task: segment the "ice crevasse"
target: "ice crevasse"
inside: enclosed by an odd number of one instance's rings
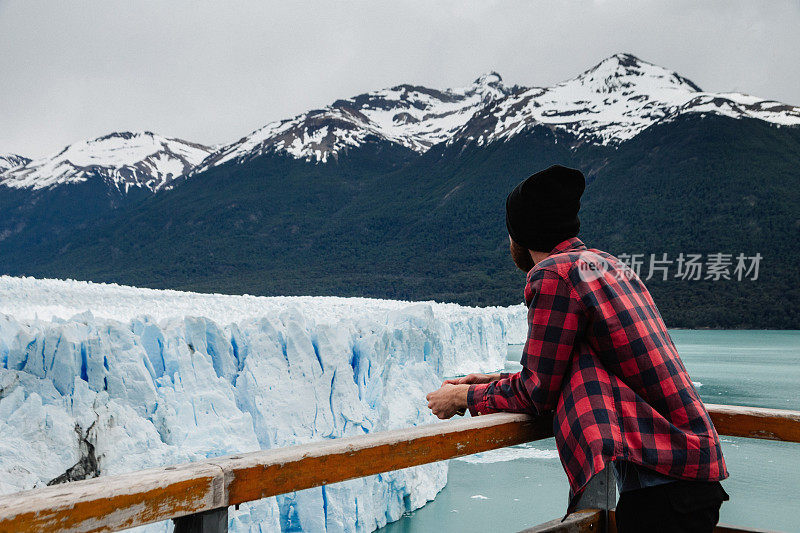
[[[437,421],[426,408],[425,393],[438,387],[444,376],[503,368],[507,344],[524,340],[525,306],[475,308],[430,302],[416,303],[359,298],[229,296],[166,291],[81,282],[0,276],[0,495],[41,486],[49,482],[120,473],[238,453],[412,426]],[[252,502],[230,512],[231,531],[370,532],[427,503],[446,485],[447,462],[376,475]],[[170,531],[170,521],[138,528],[142,531]]]

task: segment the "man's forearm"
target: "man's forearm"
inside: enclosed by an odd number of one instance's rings
[[[522,386],[519,373],[513,374],[504,374],[501,379],[487,383],[470,385],[467,396],[467,406],[473,416],[498,412],[516,412],[535,413],[527,393]]]

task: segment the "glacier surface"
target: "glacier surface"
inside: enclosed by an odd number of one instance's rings
[[[525,307],[474,308],[430,302],[415,303],[357,298],[236,296],[163,291],[93,283],[0,276],[0,494],[38,487],[58,478],[118,474],[150,467],[436,422],[426,407],[425,394],[439,385],[443,376],[503,368],[507,344],[521,342],[525,335]],[[446,483],[447,463],[436,463],[252,502],[230,512],[231,531],[372,531],[431,500]],[[143,531],[170,531],[170,522],[141,527]]]

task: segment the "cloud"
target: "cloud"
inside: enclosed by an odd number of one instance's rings
[[[800,105],[800,4],[792,1],[738,2],[595,1],[591,2],[452,1],[432,2],[210,2],[202,0],[136,1],[95,0],[77,3],[0,0],[0,151],[39,157],[59,150],[68,143],[118,130],[148,130],[210,144],[233,141],[266,123],[366,91],[405,82],[438,87],[464,86],[485,71],[498,70],[509,84],[546,85],[574,76],[612,53],[626,51],[679,72],[708,90],[746,92]]]

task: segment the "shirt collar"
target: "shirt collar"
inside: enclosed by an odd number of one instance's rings
[[[548,254],[551,255],[575,249],[582,250],[587,248],[580,239],[576,237],[572,237],[559,243],[552,251]]]
[[[585,250],[586,247],[582,241],[576,237],[572,237],[559,243],[548,255],[553,255],[555,254],[573,250]],[[528,305],[529,307],[533,296],[533,291],[530,282],[531,277],[537,270],[538,263],[537,265],[529,271],[526,277],[526,285],[524,291],[524,296],[527,307]]]

